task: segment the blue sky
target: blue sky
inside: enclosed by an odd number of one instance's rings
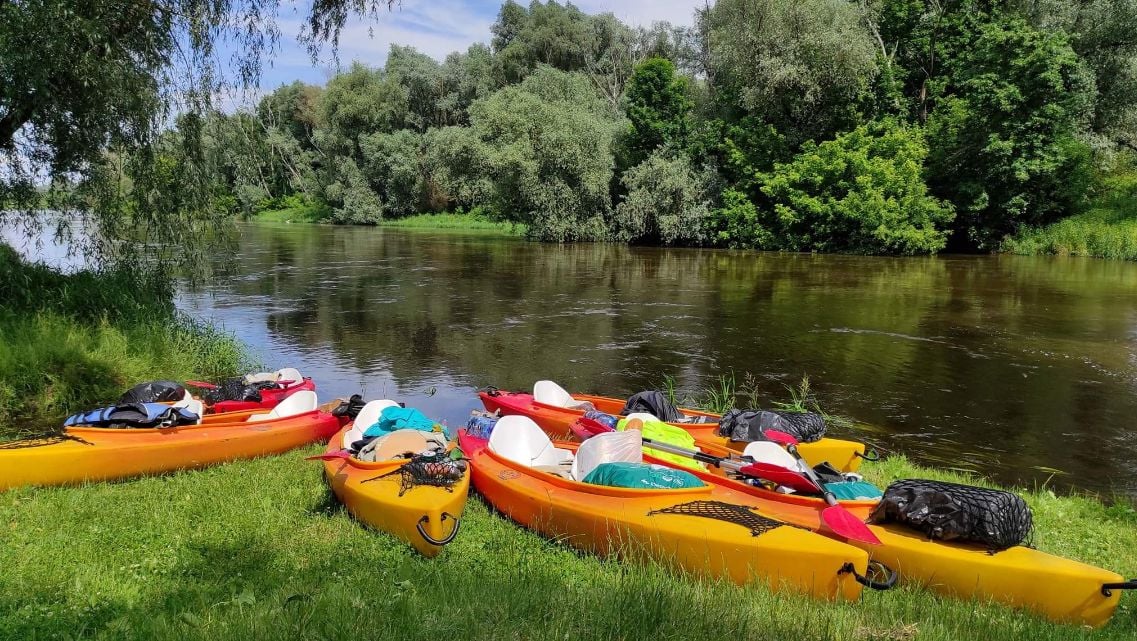
[[[352,19],[341,36],[338,65],[347,66],[355,59],[374,66],[382,65],[391,44],[410,45],[440,61],[451,51],[463,51],[474,42],[489,42],[491,26],[503,0],[403,0],[400,6],[380,16],[378,20]],[[282,35],[279,50],[267,60],[262,75],[261,88],[269,90],[297,79],[314,84],[323,84],[336,69],[336,62],[327,51],[314,66],[305,48],[296,41],[307,12],[308,1],[303,0],[281,10],[279,19]],[[587,14],[611,12],[628,24],[645,26],[660,20],[682,25],[692,25],[695,8],[704,4],[704,0],[578,0],[573,3]]]

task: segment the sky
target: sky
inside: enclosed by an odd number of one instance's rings
[[[373,66],[382,66],[391,44],[410,45],[441,62],[449,52],[466,50],[474,42],[490,42],[490,28],[504,0],[402,0],[401,5],[373,20],[352,18],[341,35],[339,65],[346,68],[355,59]],[[314,66],[305,47],[295,40],[307,15],[308,1],[301,1],[281,9],[279,20],[282,35],[279,50],[269,57],[262,72],[261,88],[268,91],[297,79],[314,84],[324,84],[337,67],[329,51]],[[611,12],[625,23],[635,26],[647,26],[656,21],[667,21],[677,25],[692,25],[695,7],[703,6],[705,0],[575,0],[574,4],[588,14]]]

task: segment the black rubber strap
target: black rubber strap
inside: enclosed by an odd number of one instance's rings
[[[874,447],[870,453],[863,453],[858,451],[854,452],[854,455],[863,459],[866,461],[872,462],[879,461],[881,457],[879,452]]]
[[[444,546],[453,541],[459,532],[461,522],[459,518],[452,515],[444,511],[441,516],[441,521],[444,522],[449,518],[454,520],[454,525],[450,533],[440,540],[433,538],[424,531],[423,524],[429,522],[429,517],[425,515],[416,523],[416,528],[421,537],[429,543],[438,546]]]
[[[856,581],[862,585],[875,590],[888,590],[895,586],[899,578],[899,574],[880,561],[870,561],[867,568],[866,575],[862,576],[856,572],[855,567],[852,563],[846,563],[838,572],[837,574],[852,573]],[[882,575],[886,578],[882,581],[874,580],[872,577]]]
[[[1111,583],[1103,585],[1101,591],[1103,595],[1107,597],[1112,596],[1112,590],[1137,590],[1137,579],[1133,579],[1131,580],[1119,583]]]

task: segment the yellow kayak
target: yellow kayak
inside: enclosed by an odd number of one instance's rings
[[[436,556],[458,533],[470,482],[470,473],[466,469],[457,481],[447,487],[417,483],[407,467],[409,461],[405,458],[367,462],[348,455],[344,451],[345,436],[354,426],[350,424],[330,440],[324,459],[324,471],[333,492],[355,518],[369,526],[405,541],[426,557]]]

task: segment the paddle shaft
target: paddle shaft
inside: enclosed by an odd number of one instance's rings
[[[646,438],[642,438],[642,442],[651,449],[654,449],[691,458],[697,461],[734,471],[740,471],[744,464],[732,460],[727,458],[714,456]]]

